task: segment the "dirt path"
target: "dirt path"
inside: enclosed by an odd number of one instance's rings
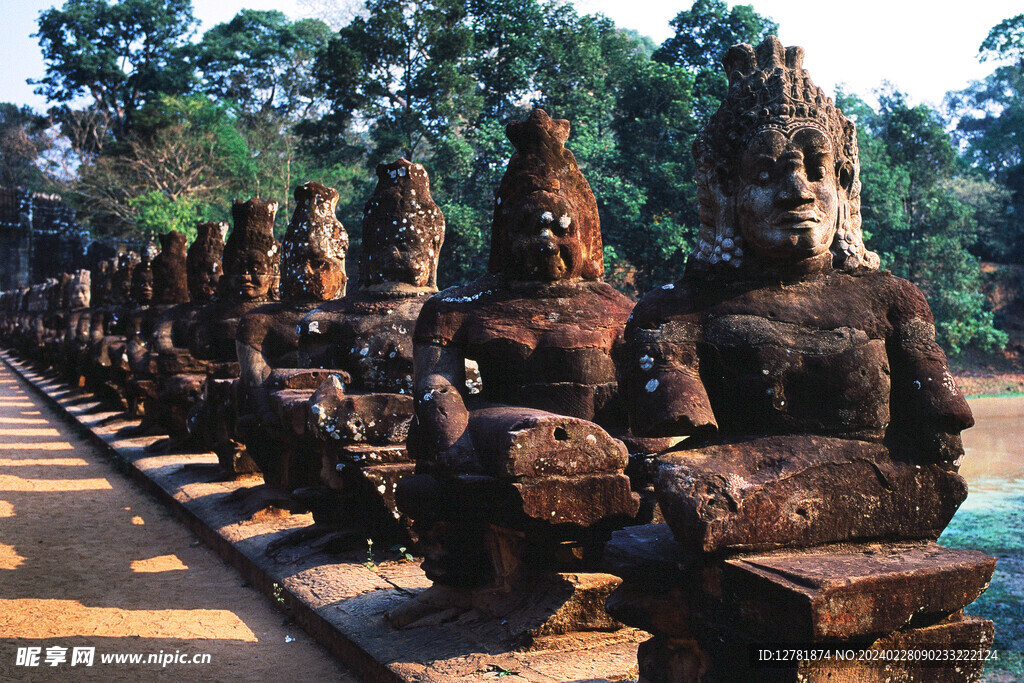
[[[4,365],[0,363],[0,680],[71,680],[75,681],[194,680],[208,681],[357,680],[260,593],[243,585],[243,579],[196,539],[163,508],[119,474]],[[142,654],[142,663],[103,662],[104,656]],[[38,664],[30,667],[17,661],[32,652],[24,648],[37,648]],[[92,666],[72,662],[77,647],[80,658],[94,648]],[[209,655],[209,663],[191,662],[194,655]],[[161,658],[158,662],[145,662],[151,653]],[[50,667],[47,656],[58,661]]]

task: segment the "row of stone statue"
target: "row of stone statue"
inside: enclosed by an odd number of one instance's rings
[[[597,202],[566,143],[570,125],[539,110],[506,130],[516,150],[495,196],[489,273],[472,283],[436,292],[436,271],[446,228],[423,166],[403,160],[377,167],[378,186],[365,207],[358,287],[346,293],[347,234],[335,216],[338,193],[313,181],[295,189],[295,211],[281,246],[271,234],[277,203],[254,199],[233,205],[234,225],[203,223],[191,248],[177,232],[161,236],[161,250],[129,255],[51,283],[3,295],[3,341],[59,368],[66,377],[122,403],[143,420],[141,431],[168,433],[173,448],[188,444],[213,450],[230,474],[261,470],[266,484],[259,502],[312,510],[318,527],[356,538],[409,536],[418,543],[426,573],[436,583],[460,587],[520,585],[550,572],[594,568],[613,529],[629,524],[666,520],[679,546],[697,563],[732,553],[870,540],[936,539],[967,493],[956,470],[963,452],[958,433],[973,421],[934,337],[933,318],[918,288],[883,271],[861,240],[856,129],[806,76],[800,51],[771,38],[757,48],[736,45],[725,57],[729,94],[695,143],[701,222],[699,242],[681,277],[634,302],[605,283]],[[665,633],[654,670],[671,668],[665,648],[690,636]],[[620,618],[648,610],[632,605]],[[687,649],[686,663],[703,661]]]

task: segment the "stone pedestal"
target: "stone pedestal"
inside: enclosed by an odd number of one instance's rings
[[[511,586],[470,589],[435,585],[388,613],[387,618],[395,628],[417,627],[461,619],[483,619],[501,626],[507,641],[520,647],[543,647],[546,638],[574,633],[601,631],[615,631],[624,628],[623,624],[610,616],[604,608],[605,601],[621,582],[618,577],[601,573],[574,573],[560,572]]]
[[[361,538],[369,537],[385,542],[409,543],[409,520],[399,513],[394,495],[399,481],[413,472],[414,468],[405,444],[413,413],[411,395],[391,393],[345,393],[344,383],[351,381],[347,372],[329,369],[303,372],[322,374],[312,390],[283,390],[274,394],[273,400],[280,402],[282,423],[290,427],[296,435],[302,434],[308,448],[294,454],[310,477],[305,483],[293,482],[296,486],[310,487],[302,496],[310,508],[318,525],[339,531],[358,530]],[[297,402],[305,395],[301,407]]]
[[[991,621],[963,615],[962,609],[986,589],[995,567],[995,559],[976,551],[943,548],[932,542],[863,543],[727,556],[703,554],[681,548],[665,525],[649,525],[616,532],[606,549],[605,560],[610,572],[623,577],[625,583],[611,596],[606,607],[615,618],[656,635],[638,651],[641,680],[682,682],[703,680],[854,681],[868,680],[931,681],[976,680],[980,675],[994,635]]]

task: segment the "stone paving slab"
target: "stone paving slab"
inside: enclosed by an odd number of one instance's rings
[[[266,553],[268,544],[312,523],[310,514],[246,514],[242,503],[228,499],[235,491],[262,483],[261,479],[223,480],[213,453],[150,454],[144,448],[160,437],[120,438],[117,431],[137,423],[124,414],[110,411],[89,394],[78,391],[2,351],[0,357],[81,426],[85,435],[107,452],[115,465],[169,506],[199,537],[257,588],[283,602],[299,624],[359,675],[371,681],[477,681],[500,677],[541,682],[572,681],[616,681],[636,679],[636,646],[650,635],[633,629],[546,637],[525,648],[515,646],[501,623],[490,623],[478,613],[467,612],[449,622],[395,629],[388,624],[383,615],[431,586],[416,562],[384,560],[376,553],[369,569],[366,549],[345,554],[328,554],[300,544],[271,556]]]

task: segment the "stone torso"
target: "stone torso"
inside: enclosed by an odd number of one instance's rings
[[[216,302],[206,305],[198,312],[189,343],[192,355],[197,359],[221,362],[231,362],[236,360],[235,339],[240,320],[248,312],[266,303],[262,301],[245,301],[243,302]]]
[[[649,294],[638,305],[629,328],[636,346],[630,362],[637,363],[641,381],[645,371],[652,371],[652,379],[636,383],[635,393],[657,392],[656,367],[675,367],[695,374],[704,387],[721,435],[809,433],[881,442],[892,419],[889,402],[921,403],[918,395],[927,395],[926,401],[948,409],[959,396],[945,367],[928,368],[912,362],[921,326],[931,326],[931,315],[917,304],[924,301],[915,286],[886,272],[872,271],[857,276],[830,271],[811,280],[788,282],[737,282],[711,289],[701,280],[687,278]]]
[[[412,394],[413,373],[412,333],[417,318],[429,295],[402,297],[391,297],[357,292],[344,298],[322,304],[303,318],[300,324],[301,336],[299,343],[300,352],[307,358],[311,367],[335,368],[347,371],[352,376],[352,389],[359,391]]]
[[[468,285],[450,288],[433,297],[426,305],[415,332],[415,342],[461,347],[466,358],[478,361],[483,386],[482,395],[488,401],[536,408],[587,419],[599,418],[610,408],[616,393],[616,373],[612,355],[622,340],[622,330],[634,302],[605,283],[588,281],[546,284],[505,282],[494,276],[489,276]]]
[[[273,302],[259,306],[245,314],[238,325],[236,340],[259,350],[270,368],[299,368],[309,366],[303,356],[299,354],[299,342],[298,325],[303,316],[315,307],[316,303]]]

